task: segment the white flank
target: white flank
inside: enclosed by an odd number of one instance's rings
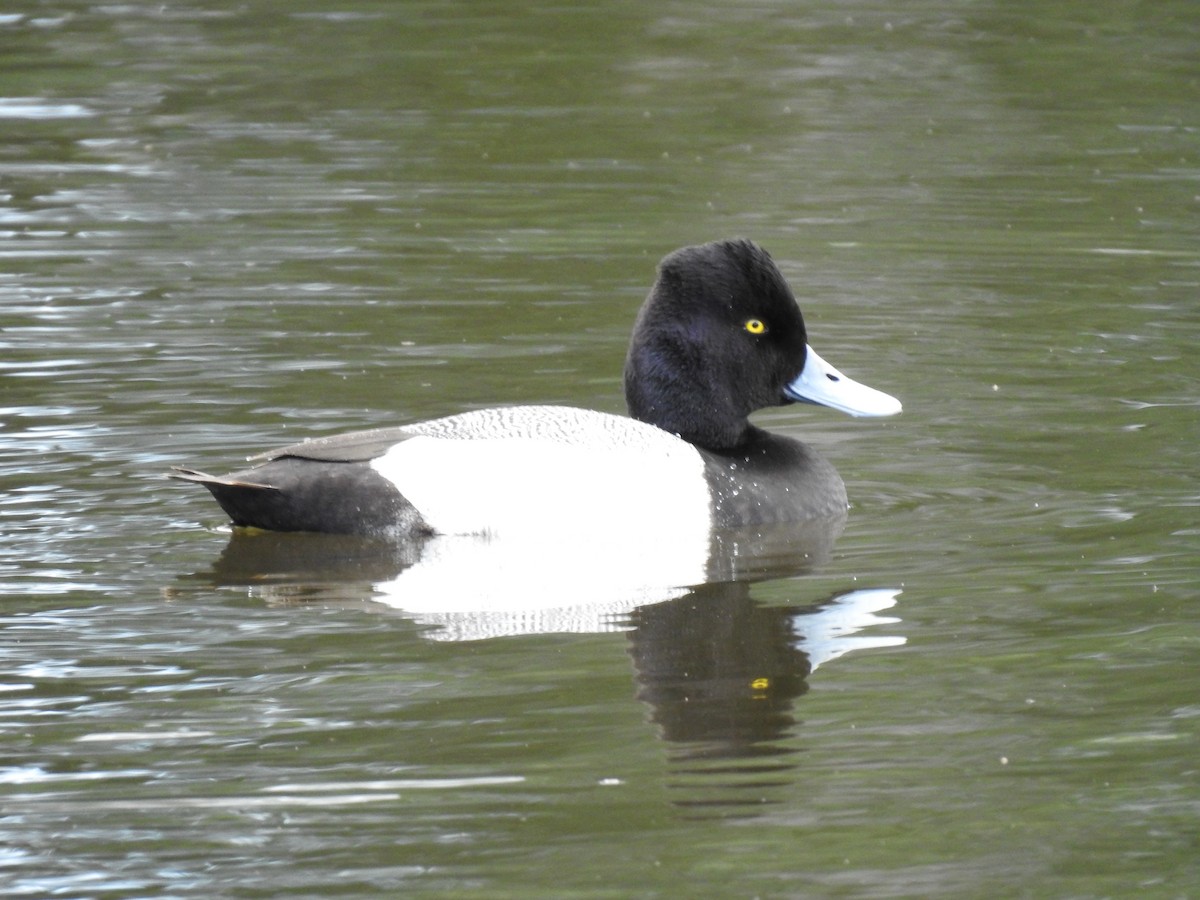
[[[657,428],[624,417],[561,407],[516,407],[471,413],[410,426],[419,435],[399,443],[370,464],[403,494],[437,533],[503,535],[512,533],[569,532],[592,536],[649,527],[660,533],[668,525],[707,535],[712,520],[702,458],[691,445]]]

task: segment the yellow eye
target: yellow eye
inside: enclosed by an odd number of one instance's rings
[[[758,319],[753,318],[748,320],[744,323],[745,330],[751,334],[756,335],[760,335],[766,332],[767,328],[764,322]]]

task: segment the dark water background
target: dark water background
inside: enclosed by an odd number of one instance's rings
[[[1200,897],[1199,614],[1200,16],[1195,3],[541,3],[223,2],[97,4],[24,1],[0,12],[0,887],[7,896],[77,898],[451,895],[489,897]],[[620,369],[629,327],[661,255],[680,245],[732,235],[753,237],[773,252],[803,302],[814,344],[829,361],[906,402],[901,418],[867,423],[801,407],[765,413],[760,422],[818,445],[845,475],[854,509],[827,561],[783,577],[712,584],[617,620],[446,623],[380,602],[400,565],[368,548],[320,539],[234,544],[206,495],[160,477],[173,464],[220,470],[248,453],[313,435],[442,415],[495,403],[550,402],[621,411]],[[584,577],[555,584],[565,607],[587,593]],[[834,659],[813,648],[823,629],[840,639]]]

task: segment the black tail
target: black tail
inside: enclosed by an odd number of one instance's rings
[[[430,532],[419,514],[391,483],[364,462],[326,462],[294,457],[281,457],[254,468],[219,476],[184,468],[174,468],[169,477],[200,484],[207,488],[235,525],[275,531],[308,531],[345,534],[364,534],[401,539]]]

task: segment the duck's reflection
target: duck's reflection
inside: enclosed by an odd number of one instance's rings
[[[651,717],[667,741],[680,745],[680,758],[720,758],[771,755],[770,743],[785,736],[792,725],[792,701],[806,691],[811,665],[807,655],[796,646],[789,625],[791,610],[758,605],[751,597],[747,583],[707,584],[676,600],[637,609],[632,618],[630,647],[639,686],[638,697],[651,708]]]
[[[838,595],[808,607],[760,605],[745,582],[702,585],[685,597],[636,610],[629,638],[639,687],[638,696],[651,709],[651,718],[670,747],[674,802],[696,816],[744,816],[773,801],[779,789],[788,783],[787,773],[794,765],[795,746],[787,740],[795,731],[794,701],[808,690],[807,679],[819,665],[850,650],[901,645],[904,637],[859,635],[864,628],[899,622],[876,614],[893,606],[899,591],[888,589],[859,590]]]
[[[319,601],[382,604],[421,626],[426,639],[458,641],[558,632],[626,631],[637,682],[637,694],[669,748],[676,803],[696,814],[744,815],[776,795],[794,761],[795,700],[806,692],[808,678],[820,665],[851,650],[903,645],[904,637],[874,633],[874,627],[900,621],[878,615],[895,605],[898,589],[867,589],[803,599],[807,580],[796,577],[827,557],[837,532],[811,527],[724,534],[713,538],[721,568],[708,567],[713,580],[696,587],[672,587],[621,567],[621,558],[596,559],[588,554],[546,556],[546,546],[521,546],[485,541],[433,539],[420,547],[404,547],[360,538],[302,534],[235,533],[208,577],[221,584],[243,584],[269,602]],[[795,602],[765,604],[754,597],[772,580],[770,592],[778,599],[780,582],[794,587]]]
[[[725,531],[709,534],[707,547],[672,540],[648,541],[638,529],[589,541],[569,532],[500,538],[437,535],[417,543],[396,544],[357,536],[235,531],[211,574],[217,581],[247,585],[266,599],[362,599],[353,595],[354,587],[370,581],[370,599],[398,610],[425,628],[428,639],[458,641],[526,634],[625,630],[632,610],[688,595],[687,585],[759,581],[804,573],[827,559],[845,520],[839,519]]]

